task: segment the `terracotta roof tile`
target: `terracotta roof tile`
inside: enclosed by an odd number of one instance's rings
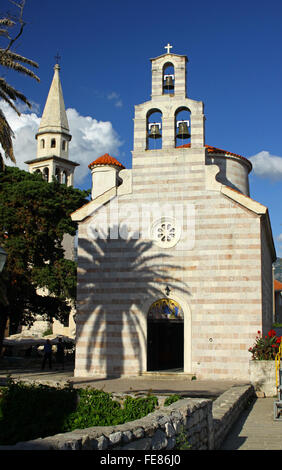
[[[237,157],[242,159],[246,161],[251,165],[251,162],[245,157],[244,157],[241,155],[221,149],[209,145],[205,145],[206,149],[207,149],[208,153],[220,153],[228,155]],[[191,144],[189,143],[176,147],[179,148],[187,148],[191,147]]]
[[[105,154],[94,161],[87,166],[90,168],[94,167],[92,166],[101,165],[111,165],[118,166],[122,168],[125,168],[117,159],[113,157],[106,153],[107,154]]]
[[[280,281],[276,280],[274,280],[274,290],[277,291],[282,291],[282,283]]]

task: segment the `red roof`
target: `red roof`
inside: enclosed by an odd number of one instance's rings
[[[274,280],[274,290],[277,291],[282,291],[282,283],[280,281],[276,280]]]
[[[125,168],[117,159],[113,157],[106,153],[107,154],[105,154],[94,161],[87,166],[90,168],[94,167],[92,166],[101,165],[111,165],[118,166],[122,168]]]
[[[251,165],[251,163],[247,158],[242,156],[243,155],[236,154],[232,152],[227,151],[219,148],[207,145],[205,145],[206,149],[207,149],[208,153],[219,153],[226,154],[228,155],[237,157],[242,159],[246,161]],[[189,143],[176,147],[179,148],[187,148],[191,147],[191,143]]]

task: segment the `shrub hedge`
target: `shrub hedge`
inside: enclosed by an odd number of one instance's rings
[[[10,381],[8,385],[1,390],[0,403],[0,445],[11,445],[21,441],[25,441],[56,434],[94,426],[104,426],[115,425],[141,418],[154,410],[158,404],[157,397],[151,395],[144,398],[127,397],[122,404],[112,398],[111,394],[100,390],[92,389],[74,389],[67,387],[60,389],[44,385],[17,383]]]

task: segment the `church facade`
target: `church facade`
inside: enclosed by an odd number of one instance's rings
[[[132,169],[125,169],[115,157],[106,154],[88,165],[92,174],[92,200],[72,214],[72,219],[78,222],[78,269],[75,376],[125,376],[168,371],[181,374],[194,374],[197,378],[222,379],[248,379],[249,348],[253,343],[258,330],[265,332],[271,328],[273,319],[273,293],[272,264],[276,257],[267,207],[250,198],[248,176],[252,168],[250,162],[243,156],[207,145],[205,141],[205,119],[203,102],[191,99],[187,94],[187,56],[171,53],[169,44],[166,53],[152,60],[152,99],[135,106],[134,129],[134,146],[132,154]]]

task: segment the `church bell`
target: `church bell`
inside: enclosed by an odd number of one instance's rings
[[[149,132],[148,137],[154,139],[156,139],[161,138],[160,125],[160,123],[154,123],[149,125]]]
[[[177,123],[178,129],[177,137],[183,139],[185,139],[190,138],[190,134],[188,128],[189,121],[181,121]]]
[[[173,90],[174,88],[174,83],[173,78],[174,80],[174,75],[165,75],[164,78],[164,89],[167,90]]]

